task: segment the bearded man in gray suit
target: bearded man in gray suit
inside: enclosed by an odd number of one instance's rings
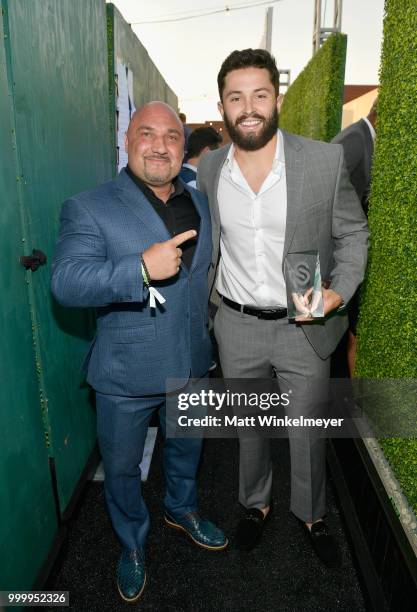
[[[286,410],[289,416],[317,417],[319,404],[325,400],[330,357],[347,327],[345,307],[363,278],[366,262],[368,236],[367,223],[358,198],[351,184],[344,163],[342,146],[308,140],[277,129],[279,75],[274,59],[267,51],[247,49],[233,52],[223,63],[218,76],[219,107],[233,144],[206,154],[199,165],[197,187],[208,195],[212,219],[213,247],[210,287],[216,286],[221,301],[213,324],[225,378],[267,378],[276,375],[282,393],[292,393],[293,400]],[[317,554],[326,565],[336,565],[339,560],[337,545],[325,522],[325,440],[306,432],[300,435],[289,432],[291,463],[291,509],[308,535]],[[236,530],[236,546],[243,550],[251,550],[257,545],[272,510],[271,494],[272,470],[269,438],[240,438],[239,500],[243,508],[243,516]],[[323,293],[324,319],[313,321],[306,317],[290,323],[287,316],[288,285],[284,272],[284,263],[288,254],[318,250],[322,278],[327,280]]]

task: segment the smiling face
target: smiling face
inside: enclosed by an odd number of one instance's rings
[[[226,75],[222,99],[218,106],[230,136],[235,145],[244,150],[253,151],[264,147],[272,138],[276,134],[278,123],[277,96],[268,71],[263,68],[250,67],[233,70]]]
[[[184,132],[180,120],[172,108],[161,102],[152,102],[145,105],[133,115],[125,137],[125,147],[128,154],[128,163],[133,173],[147,184],[153,187],[161,187],[170,183],[180,170],[184,153]]]

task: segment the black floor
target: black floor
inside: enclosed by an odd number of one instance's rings
[[[153,612],[290,611],[359,611],[365,608],[332,489],[328,487],[329,522],[342,549],[342,568],[335,570],[326,569],[316,558],[296,520],[289,512],[289,454],[287,440],[273,440],[275,474],[274,489],[275,511],[259,548],[248,554],[238,553],[231,547],[224,552],[214,553],[199,549],[183,536],[163,525],[163,481],[161,465],[161,448],[159,443],[152,462],[149,479],[143,490],[152,518],[152,525],[147,547],[148,582],[142,598],[130,607]],[[115,583],[115,568],[120,549],[106,513],[102,483],[91,483],[71,527],[68,542],[59,571],[48,588],[70,591],[70,611],[118,611],[130,606],[120,600]],[[200,472],[200,510],[221,526],[228,535],[232,534],[237,516],[237,440],[207,440]]]
[[[197,548],[187,538],[165,526],[163,520],[163,482],[160,440],[156,446],[148,480],[143,487],[152,523],[146,551],[148,579],[144,594],[136,604],[127,604],[121,601],[115,583],[115,567],[121,550],[106,513],[102,483],[90,483],[77,512],[71,521],[68,542],[47,589],[68,590],[70,595],[70,610],[78,612],[102,612],[135,609],[151,612],[307,612],[361,612],[365,607],[339,511],[329,479],[327,489],[328,513],[327,520],[342,550],[342,568],[329,570],[320,563],[293,515],[289,511],[289,451],[287,439],[272,440],[274,475],[273,493],[275,509],[260,546],[249,554],[239,553],[233,549],[233,541],[227,550],[216,553]],[[199,476],[200,512],[221,526],[231,539],[239,513],[237,502],[238,482],[238,442],[234,439],[206,440]],[[346,376],[343,346],[332,365],[332,376]]]

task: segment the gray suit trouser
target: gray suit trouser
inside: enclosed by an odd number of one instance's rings
[[[289,323],[287,319],[271,320],[261,320],[254,316],[241,313],[220,302],[214,323],[214,329],[224,378],[271,378],[275,369],[281,393],[290,393],[290,403],[285,410],[289,417],[317,417],[327,397],[330,359],[323,360],[317,354],[307,339],[300,325]],[[291,464],[291,511],[304,522],[313,522],[325,514],[325,440],[307,429],[297,430],[288,428]],[[271,502],[272,468],[270,449],[270,439],[259,437],[240,437],[239,488],[239,501],[245,508],[264,508]]]

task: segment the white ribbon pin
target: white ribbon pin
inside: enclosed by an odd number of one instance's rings
[[[156,308],[156,301],[157,301],[161,304],[166,303],[166,299],[154,288],[155,287],[149,286],[150,302],[150,308]]]

